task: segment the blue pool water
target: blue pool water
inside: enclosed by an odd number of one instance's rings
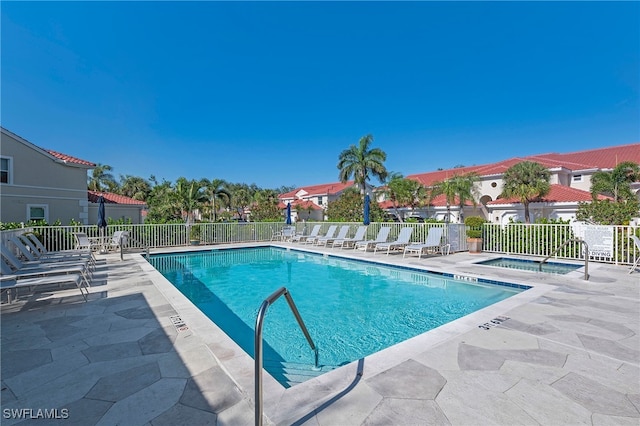
[[[566,274],[578,269],[582,266],[580,265],[552,262],[545,262],[540,270],[540,262],[532,260],[507,258],[497,258],[476,263],[484,265],[500,267],[505,268],[541,272],[556,274]]]
[[[282,286],[288,289],[319,351],[319,363],[325,372],[381,350],[507,298],[525,289],[456,280],[449,276],[375,264],[271,247],[259,247],[174,254],[153,255],[148,261],[252,357],[254,350],[254,329],[257,312],[264,299]],[[267,371],[285,386],[313,377],[314,355],[298,326],[284,298],[275,302],[269,309],[264,322],[264,364]]]

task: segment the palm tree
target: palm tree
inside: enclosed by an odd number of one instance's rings
[[[528,161],[524,161],[514,165],[505,171],[503,178],[503,189],[500,198],[517,198],[524,205],[525,219],[525,223],[530,224],[529,203],[547,195],[550,190],[550,173],[548,169],[539,163]]]
[[[635,197],[630,187],[631,183],[640,180],[640,166],[633,162],[622,162],[615,167],[612,171],[601,171],[595,172],[591,178],[591,193],[594,200],[596,199],[598,194],[603,194],[612,196],[615,202],[632,199]]]
[[[475,185],[478,180],[478,175],[472,172],[462,175],[453,174],[454,176],[441,182],[436,182],[433,186],[431,193],[433,197],[441,194],[445,195],[447,210],[447,222],[450,221],[451,213],[451,205],[457,203],[459,210],[459,223],[463,223],[463,208],[467,201],[471,201],[475,207],[477,204],[476,199],[478,190]]]
[[[190,181],[183,177],[179,177],[176,182],[175,189],[176,199],[181,211],[185,212],[187,216],[186,218],[187,222],[189,218],[195,220],[194,214],[207,200],[206,194],[204,193],[203,186],[201,181],[192,180]]]
[[[142,201],[146,201],[151,191],[151,187],[148,181],[140,177],[128,175],[120,177],[121,183],[119,193],[128,197],[138,200]]]
[[[216,220],[216,199],[220,200],[229,204],[231,200],[231,193],[227,188],[226,190],[227,182],[222,179],[213,179],[210,181],[204,178],[203,182],[206,188],[206,192],[209,198],[211,205],[211,211],[210,218],[214,223]]]
[[[373,140],[373,135],[367,135],[359,139],[359,146],[353,145],[340,153],[337,167],[339,170],[339,178],[342,183],[346,182],[353,176],[355,183],[360,190],[361,196],[365,195],[367,182],[371,175],[376,177],[383,182],[387,175],[387,171],[384,165],[386,158],[386,153],[378,148],[369,148]]]
[[[112,174],[108,172],[112,171],[112,167],[108,165],[97,164],[95,168],[92,171],[92,176],[88,180],[88,189],[91,190],[101,192],[107,188],[112,190],[118,186]]]
[[[419,182],[405,178],[399,173],[391,172],[388,177],[385,183],[386,188],[384,192],[386,198],[393,202],[394,209],[397,217],[403,222],[403,219],[398,211],[398,206],[410,206],[414,209],[420,202],[424,188]]]

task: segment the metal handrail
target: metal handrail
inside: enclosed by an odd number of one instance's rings
[[[584,245],[585,249],[585,265],[584,280],[589,280],[588,270],[589,248],[587,243],[583,240],[579,238],[573,238],[566,241],[554,250],[553,252],[540,262],[539,267],[539,271],[543,270],[542,269],[542,265],[550,258],[554,255],[561,249],[567,245],[572,242],[576,242]]]
[[[284,295],[303,333],[315,355],[315,367],[318,368],[318,350],[313,341],[305,325],[288,290],[283,286],[267,298],[263,302],[257,314],[255,332],[255,341],[254,339],[255,352],[254,356],[255,362],[255,426],[262,426],[262,410],[263,406],[262,395],[262,329],[265,315],[268,307],[276,301],[280,296]]]

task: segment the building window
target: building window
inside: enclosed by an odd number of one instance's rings
[[[582,175],[573,175],[572,181],[575,182],[581,182],[582,180]]]
[[[2,157],[1,159],[0,157],[0,183],[11,183],[11,159],[6,157]]]
[[[318,205],[322,206],[323,204],[323,198],[324,197],[320,196],[318,198]]]
[[[48,205],[41,205],[31,204],[27,206],[27,218],[30,222],[32,220],[37,221],[39,220],[48,221]]]

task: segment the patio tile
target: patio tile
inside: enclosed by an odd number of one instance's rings
[[[241,401],[243,397],[233,382],[219,366],[215,366],[192,377],[188,380],[183,394],[180,399],[181,404],[201,410],[215,413],[219,413]]]
[[[217,415],[210,412],[197,409],[180,404],[175,404],[175,405],[151,421],[151,426],[176,426],[184,423],[185,419],[187,419],[191,425],[215,425],[217,421]]]
[[[161,374],[158,366],[156,362],[143,365],[102,377],[86,395],[87,398],[113,402],[121,400],[147,387],[161,379]]]
[[[445,385],[446,381],[442,375],[435,370],[425,366],[413,360],[408,360],[365,381],[378,393],[386,398],[403,398],[414,399],[433,400]]]
[[[434,401],[415,399],[407,399],[385,398],[364,421],[362,424],[366,426],[386,426],[398,423],[398,419],[402,419],[402,423],[406,425],[437,425],[441,426],[452,425],[449,421],[438,405]]]

